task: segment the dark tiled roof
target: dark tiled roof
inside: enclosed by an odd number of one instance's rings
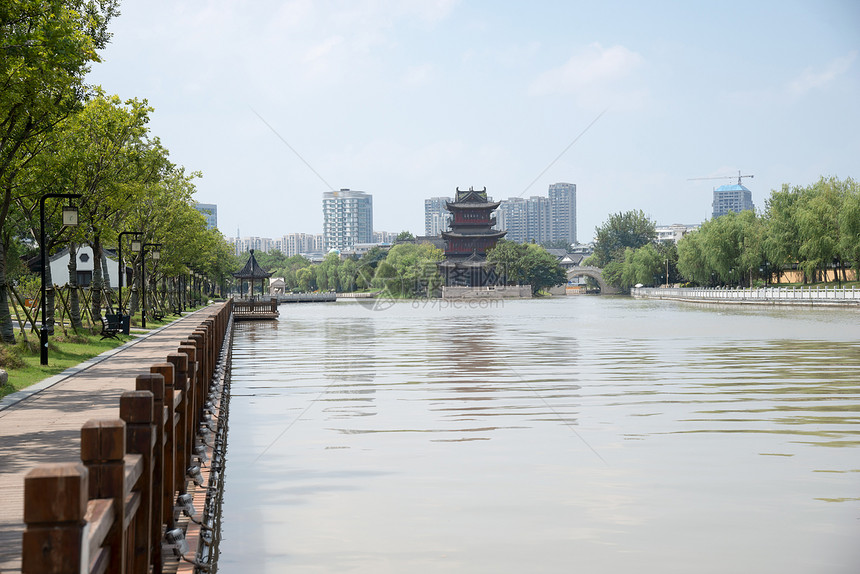
[[[250,250],[250,256],[245,266],[239,271],[232,274],[235,278],[244,279],[261,279],[270,277],[273,273],[267,272],[260,267],[254,256],[254,251]]]

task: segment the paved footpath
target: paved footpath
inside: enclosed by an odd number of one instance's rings
[[[177,351],[179,344],[212,312],[218,309],[218,305],[212,305],[181,318],[162,328],[110,351],[37,385],[10,395],[0,401],[0,573],[20,572],[21,541],[23,530],[23,485],[25,474],[40,463],[73,462],[80,458],[80,428],[90,419],[119,418],[119,398],[124,391],[134,390],[136,375],[148,373],[150,365],[165,361],[168,354]]]

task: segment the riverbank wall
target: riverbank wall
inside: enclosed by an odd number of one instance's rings
[[[443,286],[441,295],[442,299],[495,299],[518,298],[532,298],[532,290],[530,285],[518,285],[514,286],[502,285],[497,286],[475,287],[453,286]]]
[[[751,288],[651,288],[642,287],[631,289],[631,296],[640,299],[654,299],[704,303],[762,305],[847,307],[860,308],[860,289],[855,288],[811,287],[773,287]]]

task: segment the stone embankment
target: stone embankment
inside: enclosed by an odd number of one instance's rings
[[[635,298],[654,299],[727,304],[828,306],[839,306],[860,307],[860,290],[854,287],[846,288],[820,287],[782,287],[740,288],[651,288],[641,287],[631,289],[631,295]]]

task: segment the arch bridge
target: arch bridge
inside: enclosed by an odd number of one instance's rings
[[[602,275],[602,269],[594,266],[582,266],[580,267],[573,267],[567,270],[567,276],[568,280],[578,277],[585,276],[590,277],[596,280],[601,290],[601,294],[618,294],[620,291],[606,283]]]

